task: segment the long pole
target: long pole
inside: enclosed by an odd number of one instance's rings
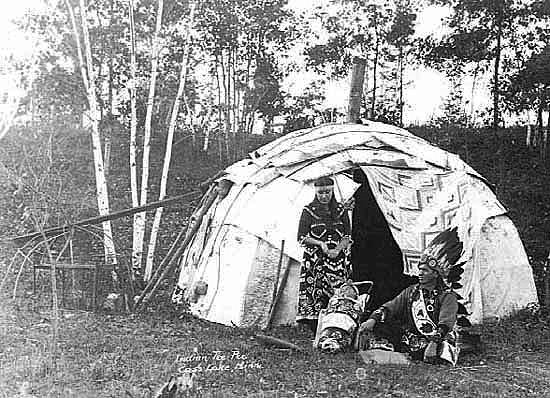
[[[276,307],[281,290],[285,288],[283,284],[279,285],[279,280],[282,263],[284,255],[285,240],[282,240],[281,243],[280,255],[278,264],[277,268],[276,277],[274,284],[274,288],[273,293],[272,300],[269,312],[267,324],[268,329],[271,325]],[[289,263],[287,269],[287,271],[291,265]],[[283,281],[286,282],[286,278],[283,278]],[[287,273],[285,271],[285,276]]]
[[[70,225],[51,228],[43,231],[46,236],[62,233],[67,230],[72,226],[92,225],[134,214],[164,206],[186,199],[202,195],[202,192],[198,191],[194,191],[159,201],[149,203],[145,205],[122,210],[100,216],[93,217],[78,221]],[[1,241],[10,241],[19,244],[42,236],[42,232],[36,232],[30,234],[8,238]]]
[[[352,123],[356,123],[360,117],[360,110],[366,64],[366,60],[364,58],[356,57],[353,60],[353,67],[351,77],[349,100],[347,116],[347,122]]]

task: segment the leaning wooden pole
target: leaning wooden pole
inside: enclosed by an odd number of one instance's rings
[[[151,279],[136,303],[136,311],[139,311],[143,309],[147,303],[153,296],[163,280],[173,271],[178,264],[179,259],[193,238],[200,226],[203,218],[214,202],[218,195],[218,190],[216,186],[211,191],[201,207],[197,211],[196,215],[192,221],[191,219],[191,224],[185,235],[185,239],[176,251],[162,272],[156,280]]]
[[[301,347],[288,341],[270,336],[263,334],[259,333],[255,335],[256,339],[262,343],[275,346],[281,348],[285,348],[292,349],[301,352],[305,350]]]
[[[280,272],[284,256],[285,240],[282,240],[281,243],[280,255],[277,270],[276,279],[274,285],[274,290],[270,309],[267,322],[266,328],[270,328],[272,324],[277,306],[287,281],[290,268],[290,262],[287,266],[283,275],[282,281],[279,283]]]
[[[356,123],[360,118],[360,112],[362,95],[366,64],[366,60],[364,58],[354,57],[351,77],[349,98],[347,116],[347,122],[352,123]]]
[[[201,195],[201,191],[191,191],[191,192],[170,198],[140,206],[113,212],[108,214],[93,217],[78,221],[68,225],[64,226],[50,228],[43,231],[47,236],[49,236],[62,233],[70,229],[71,226],[80,226],[93,225],[131,215],[163,206],[167,206],[173,203],[192,198]],[[42,232],[35,232],[30,234],[2,239],[0,242],[12,242],[19,244],[32,240],[38,237],[42,236]]]
[[[194,234],[190,231],[194,228],[197,213],[202,207],[207,197],[209,199],[211,192],[216,186],[212,186],[205,196],[201,200],[189,220],[186,227],[181,229],[178,235],[170,247],[167,253],[159,265],[148,283],[135,302],[136,307],[139,306],[145,297],[150,291],[154,285],[154,282],[157,280],[179,250],[189,235],[190,236]]]
[[[215,175],[200,183],[199,190],[190,192],[156,202],[151,202],[148,204],[117,211],[101,216],[97,216],[78,221],[64,226],[48,228],[43,231],[48,237],[54,235],[61,234],[69,230],[71,226],[84,226],[98,224],[107,221],[112,220],[157,208],[162,206],[165,207],[173,203],[179,202],[185,199],[190,199],[196,197],[201,196],[213,182],[225,174],[223,170]],[[42,236],[42,232],[34,232],[34,233],[1,239],[0,242],[12,242],[19,245]],[[203,203],[204,199],[199,203]]]

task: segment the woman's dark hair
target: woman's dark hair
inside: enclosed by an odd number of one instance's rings
[[[325,177],[321,177],[315,180],[314,185],[314,186],[318,187],[321,186],[333,186],[334,184],[334,180],[331,178],[327,176],[323,176]]]
[[[336,219],[338,214],[337,211],[337,207],[338,203],[335,198],[334,191],[331,198],[331,199],[328,205],[331,216],[331,218]]]

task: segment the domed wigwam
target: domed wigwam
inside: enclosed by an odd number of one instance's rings
[[[296,238],[300,215],[315,193],[314,181],[326,175],[334,181],[334,195],[338,203],[355,203],[349,207],[352,223],[352,260],[354,281],[366,280],[363,272],[375,249],[390,253],[379,272],[386,280],[399,281],[416,276],[422,255],[426,252],[442,263],[442,272],[449,286],[460,295],[472,323],[481,323],[484,319],[505,316],[538,301],[531,267],[516,229],[485,179],[457,156],[435,146],[403,129],[376,122],[361,124],[330,124],[289,133],[256,150],[246,158],[228,167],[214,183],[210,195],[217,195],[203,217],[200,226],[181,257],[181,269],[173,297],[176,302],[186,302],[190,311],[200,317],[216,322],[239,326],[295,323],[302,249]],[[378,230],[380,239],[362,247],[358,238]],[[398,293],[402,285],[389,286]],[[373,294],[379,294],[375,280]]]

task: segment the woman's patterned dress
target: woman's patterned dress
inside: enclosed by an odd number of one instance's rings
[[[304,244],[305,237],[311,237],[326,242],[329,249],[336,247],[344,237],[350,237],[350,223],[347,211],[342,205],[332,200],[328,207],[315,200],[304,207],[299,224],[298,235],[298,241],[305,246],[300,276],[299,297],[298,303],[297,320],[309,319],[314,320],[318,318],[319,311],[327,307],[329,299],[333,295],[335,290],[351,277],[351,270],[348,249],[342,250],[336,258],[330,258],[317,246]]]

